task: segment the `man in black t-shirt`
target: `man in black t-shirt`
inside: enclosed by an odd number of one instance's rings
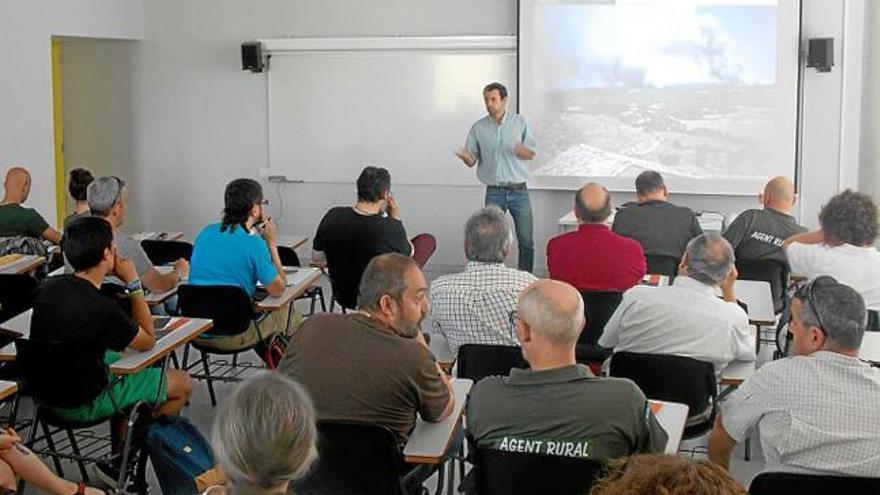
[[[106,366],[120,358],[120,354],[127,346],[143,352],[150,349],[157,343],[153,323],[135,267],[131,261],[119,256],[113,243],[113,232],[109,223],[99,217],[84,217],[73,220],[63,234],[63,252],[76,273],[48,278],[36,289],[30,335],[30,340],[61,343],[71,351],[71,360],[76,362],[76,370],[64,369],[64,363],[54,363],[40,355],[40,347],[35,348],[34,357],[37,364],[45,369],[56,365],[59,369],[51,370],[52,382],[41,384],[40,396],[56,414],[66,419],[85,422],[107,417],[140,401],[155,403],[158,407],[157,414],[175,414],[181,410],[189,398],[192,388],[190,377],[185,371],[171,370],[164,374],[162,368],[149,368],[128,376],[108,388],[113,379]],[[125,283],[133,316],[129,317],[116,302],[99,292],[105,275],[114,275]]]
[[[369,166],[364,168],[357,181],[357,203],[352,207],[343,206],[331,208],[325,215],[319,226],[313,242],[313,250],[325,253],[332,285],[334,298],[344,307],[351,309],[357,306],[358,289],[363,271],[373,257],[387,253],[398,253],[411,256],[413,249],[399,216],[398,204],[390,192],[390,175],[387,169]]]
[[[794,185],[790,180],[784,177],[775,177],[765,185],[764,192],[758,196],[764,207],[763,209],[749,209],[739,214],[723,235],[734,247],[736,260],[774,259],[788,263],[782,248],[783,243],[788,237],[808,231],[805,227],[799,225],[791,213],[796,200]]]
[[[637,202],[630,202],[621,206],[616,213],[612,229],[617,234],[634,239],[641,244],[645,255],[661,255],[681,259],[689,241],[703,233],[696,216],[689,208],[677,206],[668,201],[668,191],[660,174],[654,171],[644,171],[636,178]]]

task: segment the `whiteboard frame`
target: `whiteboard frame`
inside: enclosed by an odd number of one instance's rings
[[[518,47],[518,36],[446,36],[424,37],[377,37],[303,38],[277,38],[257,39],[263,46],[263,51],[268,54],[290,52],[331,51],[402,51],[425,50],[456,50],[463,51],[508,50],[516,52]]]

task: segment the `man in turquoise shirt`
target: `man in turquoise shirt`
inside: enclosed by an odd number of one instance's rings
[[[488,115],[474,123],[469,132],[465,147],[455,154],[469,167],[477,166],[477,176],[486,186],[485,205],[496,205],[505,211],[509,210],[513,218],[518,242],[518,266],[520,270],[533,272],[534,253],[532,212],[526,183],[529,177],[529,169],[526,161],[534,159],[536,146],[523,117],[518,114],[507,112],[507,88],[503,85],[494,81],[483,89],[483,97]]]

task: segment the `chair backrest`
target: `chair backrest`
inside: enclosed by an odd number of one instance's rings
[[[581,295],[584,302],[584,307],[586,324],[578,340],[578,344],[595,346],[603,331],[606,324],[619,305],[622,299],[622,292],[588,291],[581,291]]]
[[[481,495],[577,495],[586,494],[603,467],[603,463],[593,460],[537,454],[530,454],[481,448],[475,448],[475,463],[477,492]]]
[[[300,260],[295,250],[288,246],[278,246],[277,249],[282,266],[297,267],[301,266]]]
[[[842,494],[880,494],[880,477],[872,478],[837,476],[796,474],[788,473],[771,473],[760,473],[752,482],[749,488],[750,495],[782,495],[786,494],[813,495]]]
[[[33,293],[37,285],[36,281],[32,276],[17,274],[0,274],[0,322],[3,322],[15,316],[28,309],[32,306],[34,294]]]
[[[471,379],[474,383],[488,376],[507,376],[512,368],[529,368],[528,364],[522,356],[522,349],[517,346],[509,346],[478,344],[468,344],[458,348],[457,363],[457,377]]]
[[[686,357],[669,355],[617,352],[612,355],[609,375],[616,377],[628,378],[635,382],[647,397],[651,399],[682,403],[688,405],[691,416],[702,413],[715,403],[717,388],[714,366],[710,363]]]
[[[197,318],[207,318],[213,320],[213,326],[209,333],[213,335],[233,335],[245,332],[255,316],[251,299],[244,290],[237,286],[215,285],[207,286],[182,284],[178,288],[178,303],[182,315]]]
[[[185,241],[159,240],[142,240],[141,246],[154,265],[162,265],[176,261],[181,258],[190,261],[194,246],[190,243]]]
[[[735,265],[738,273],[738,278],[744,280],[750,280],[765,281],[769,283],[774,304],[774,310],[777,314],[782,311],[785,305],[786,292],[789,280],[789,268],[786,263],[775,259],[762,259],[754,260],[742,259],[736,261]]]
[[[436,250],[437,240],[432,234],[422,233],[411,239],[413,246],[413,259],[423,268]]]
[[[70,387],[66,387],[63,380],[59,381],[60,376],[92,385],[94,393],[98,393],[108,384],[106,371],[94,376],[84,376],[83,370],[93,368],[87,360],[95,354],[84,352],[71,343],[51,340],[22,339],[15,340],[16,354],[16,361],[27,388],[27,392],[41,402],[62,407],[75,407],[81,405],[77,402],[80,392],[71,392]]]
[[[648,274],[657,274],[666,275],[673,279],[676,276],[680,260],[672,256],[652,254],[646,254],[645,256]]]
[[[305,478],[293,483],[292,490],[299,495],[403,495],[404,491],[401,481],[401,474],[405,469],[402,456],[395,435],[387,428],[376,425],[360,423],[325,421],[319,421],[317,425],[318,433],[318,459]]]
[[[866,330],[869,331],[880,331],[880,314],[875,310],[867,310],[868,318]]]

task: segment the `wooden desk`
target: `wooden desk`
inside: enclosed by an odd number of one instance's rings
[[[296,298],[300,296],[321,277],[321,272],[318,268],[298,267],[295,274],[287,273],[288,284],[283,294],[278,297],[270,296],[255,304],[255,308],[259,311],[274,311],[282,308]]]
[[[46,259],[43,257],[35,255],[25,255],[20,258],[4,265],[0,266],[0,274],[29,274],[42,265],[46,263]]]
[[[419,417],[406,445],[403,452],[406,462],[420,464],[443,464],[454,436],[461,423],[461,418],[468,393],[473,384],[472,380],[455,378],[452,382],[455,396],[455,404],[452,414],[442,421],[434,423],[425,421]]]
[[[689,411],[689,407],[684,404],[654,400],[649,400],[650,406],[656,418],[667,434],[668,438],[664,453],[669,454],[677,454],[682,437]]]
[[[213,324],[212,320],[192,318],[178,317],[172,319],[168,326],[173,326],[176,322],[184,321],[179,327],[173,330],[158,340],[153,348],[143,352],[130,349],[124,351],[121,359],[110,365],[109,369],[112,373],[121,375],[132,374],[140,371],[167,356],[176,349],[183,346],[211,328]]]
[[[17,383],[8,381],[0,381],[0,400],[5,399],[17,392],[18,388]]]
[[[145,240],[165,240],[169,241],[178,240],[183,238],[183,232],[177,231],[168,231],[166,232],[141,232],[133,233],[131,236],[134,240],[139,242]]]
[[[863,338],[859,353],[859,357],[864,360],[876,364],[880,364],[880,332],[865,332]]]
[[[720,381],[721,385],[738,386],[756,373],[756,361],[734,361],[722,370]]]
[[[752,325],[761,326],[772,326],[776,324],[776,316],[774,310],[772,294],[769,283],[765,281],[743,280],[736,280],[734,289],[737,298],[747,305],[749,320]]]
[[[292,249],[296,249],[303,245],[308,241],[309,237],[300,235],[277,235],[277,245],[290,247]]]

